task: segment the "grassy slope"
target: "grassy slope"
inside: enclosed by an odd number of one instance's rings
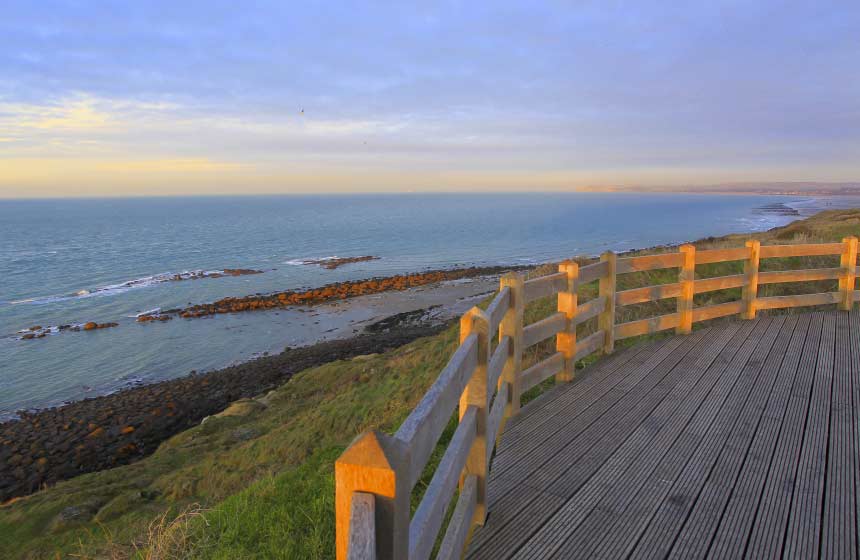
[[[382,355],[333,363],[303,372],[272,394],[269,408],[248,418],[215,418],[164,443],[155,454],[133,465],[79,477],[0,509],[0,558],[77,556],[84,557],[171,557],[233,558],[250,557],[303,558],[330,557],[333,545],[333,461],[356,434],[373,427],[393,432],[439,373],[456,345],[456,326],[441,334],[416,341]],[[860,210],[827,212],[775,231],[754,235],[764,243],[836,241],[847,235],[860,235]],[[671,270],[626,275],[618,287],[675,282],[675,272]],[[620,322],[673,310],[674,300],[623,308]],[[836,266],[832,258],[766,260],[767,269]],[[762,295],[832,290],[834,282],[821,282],[814,286],[774,285],[762,286]],[[739,235],[696,242],[700,249],[740,245],[751,235]],[[700,277],[738,273],[740,262],[699,267]],[[697,296],[699,306],[738,298],[739,289]],[[538,301],[528,309],[529,321],[554,311],[553,301]],[[85,514],[78,520],[59,521],[59,512],[72,505]],[[551,342],[533,350],[529,360],[551,350]],[[583,300],[593,297],[593,286],[583,292]],[[442,440],[450,437],[453,421]]]

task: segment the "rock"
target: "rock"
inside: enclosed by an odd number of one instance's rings
[[[42,329],[43,328],[39,325],[34,326],[30,327],[29,331],[37,331]]]
[[[90,503],[86,503],[79,505],[69,506],[61,510],[54,519],[51,525],[51,532],[61,532],[67,529],[69,526],[87,522],[92,519],[95,514],[98,510],[98,507]]]
[[[23,340],[28,340],[36,338],[36,335],[33,333],[26,333],[28,334],[24,334],[21,338]]]
[[[98,328],[98,324],[95,322],[90,321],[92,322],[88,322],[83,326],[83,330],[86,331],[94,330]]]

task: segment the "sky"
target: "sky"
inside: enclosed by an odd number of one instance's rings
[[[759,1],[383,2],[56,1],[4,0],[0,22],[0,197],[164,195],[389,191],[571,190],[582,186],[697,185],[758,181],[860,181],[860,1]]]

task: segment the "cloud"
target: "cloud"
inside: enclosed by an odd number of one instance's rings
[[[0,20],[0,158],[19,161],[94,162],[207,162],[232,166],[225,174],[246,174],[245,188],[298,188],[310,182],[318,189],[369,189],[375,185],[420,184],[429,189],[496,182],[500,189],[531,175],[544,183],[685,180],[702,183],[757,177],[789,181],[802,171],[852,181],[860,175],[855,149],[860,143],[860,74],[854,70],[860,57],[860,3],[844,0],[829,3],[723,0],[706,3],[620,3],[590,1],[528,5],[516,2],[405,4],[346,3],[341,5],[272,3],[263,10],[227,3],[197,1],[114,4],[111,9],[48,0],[44,3],[12,2]],[[157,175],[129,164],[121,180],[136,185]],[[175,177],[177,191],[210,171],[189,163],[187,174]],[[42,187],[63,190],[63,174],[49,178],[32,168]],[[0,196],[14,183],[0,175]]]

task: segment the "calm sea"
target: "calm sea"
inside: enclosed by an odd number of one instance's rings
[[[755,210],[766,203],[810,204],[791,197],[598,194],[514,194],[510,195],[459,195],[315,196],[23,201],[0,201],[0,416],[22,408],[40,407],[113,390],[134,381],[150,381],[221,367],[257,354],[319,339],[338,328],[336,316],[314,321],[298,311],[263,312],[145,325],[134,323],[136,313],[238,296],[432,268],[480,264],[522,264],[686,240],[738,231],[763,230],[792,219]],[[37,340],[23,341],[15,332],[34,325],[51,326],[91,321],[118,321],[121,327],[88,333],[65,332]],[[215,271],[227,268],[254,268],[266,271],[260,275],[163,283],[164,276],[193,270]],[[300,264],[303,260],[374,254],[382,259],[329,270]]]

